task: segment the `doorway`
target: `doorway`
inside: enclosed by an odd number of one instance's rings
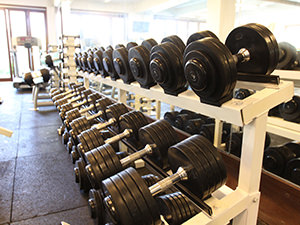
[[[39,69],[40,65],[40,54],[47,50],[48,42],[47,35],[47,31],[46,8],[21,8],[0,6],[0,49],[2,49],[0,56],[1,63],[0,64],[0,81],[12,81],[13,77],[21,76],[25,72],[32,70]],[[20,36],[37,37],[40,41],[40,47],[36,46],[31,48],[27,48],[20,46],[13,47],[14,38]]]

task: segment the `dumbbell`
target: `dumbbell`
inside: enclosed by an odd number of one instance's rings
[[[127,48],[122,44],[117,44],[116,46],[115,44],[115,49],[122,48]]]
[[[69,85],[69,90],[61,93],[53,93],[52,97],[51,97],[53,102],[58,101],[58,100],[68,96],[71,95],[77,91],[75,90],[81,86],[82,85],[71,84],[73,85]]]
[[[234,93],[234,97],[235,99],[239,99],[241,100],[246,98],[247,97],[248,97],[254,93],[255,92],[248,89],[241,88],[237,89]]]
[[[106,72],[106,71],[103,66],[103,52],[106,50],[102,47],[96,51],[95,52],[93,57],[94,65],[97,75],[99,73],[102,77],[106,77],[110,75]]]
[[[76,108],[66,112],[66,114],[64,122],[69,131],[71,129],[70,124],[72,121],[83,116],[83,114],[91,110],[94,110],[96,113],[100,111],[103,111],[104,114],[107,106],[113,104],[113,103],[110,98],[105,97],[97,98],[97,96],[92,96],[92,98],[90,102],[90,105],[86,107],[79,110],[80,109]],[[98,93],[94,93],[91,95],[99,95]]]
[[[102,110],[100,114],[104,116],[104,118],[110,118],[107,122],[96,124],[95,127],[96,130],[101,130],[109,126],[113,126],[117,127],[116,130],[119,128],[119,117],[123,114],[127,112],[128,112],[128,108],[122,103],[114,103],[116,104],[109,105],[105,105],[106,109],[107,110]],[[91,128],[93,126],[92,125],[86,117],[81,117],[74,120],[70,123],[71,131],[70,129],[70,134],[74,141],[76,142],[77,138],[78,135],[82,132]]]
[[[81,97],[79,100],[82,100],[77,102],[71,101],[69,102],[60,106],[60,111],[59,116],[61,117],[62,121],[64,121],[66,113],[67,112],[75,108],[78,108],[84,105],[89,103],[92,100],[88,97],[94,93],[89,89],[86,90],[85,90],[80,93]],[[94,97],[93,101],[97,101],[95,100],[102,97],[102,96],[98,94],[97,95],[93,95],[92,98]]]
[[[117,72],[114,67],[113,58],[113,49],[110,48],[103,52],[103,58],[102,60],[103,66],[105,70],[109,75],[112,80],[116,80],[120,78]]]
[[[145,184],[136,170],[130,167],[107,179],[102,182],[104,193],[104,204],[111,216],[119,224],[160,224],[160,216],[159,209],[154,197],[163,191],[167,190],[175,184],[181,181],[183,185],[190,189],[194,194],[200,198],[205,198],[226,183],[226,170],[220,154],[216,149],[205,137],[198,135],[194,135],[169,148],[168,152],[169,160],[173,174],[148,188]]]
[[[99,225],[103,225],[105,220],[105,213],[102,196],[102,191],[100,190],[90,189],[89,193],[89,197],[88,204],[90,210],[91,216],[95,221],[95,223],[93,224]],[[149,187],[158,182],[160,179],[159,177],[152,174],[148,174],[141,176],[141,177],[147,186]]]
[[[279,69],[285,69],[287,70],[292,69],[296,66],[294,64],[297,59],[297,51],[295,47],[289,43],[287,42],[281,42],[278,44],[279,48],[279,60],[278,64],[276,68]]]
[[[137,46],[139,45],[135,42],[128,42],[126,46],[126,48],[129,52],[129,49],[133,47]]]
[[[97,189],[101,187],[101,181],[123,170],[129,166],[134,161],[143,157],[147,155],[155,162],[160,166],[164,168],[167,166],[167,154],[168,148],[178,142],[178,139],[175,131],[169,124],[166,128],[164,119],[150,124],[144,127],[140,128],[139,133],[140,138],[144,142],[148,141],[148,144],[143,149],[136,152],[120,160],[118,160],[115,150],[108,144],[103,145],[90,151],[85,153],[85,157],[89,165],[86,166],[86,171],[93,187]],[[166,137],[163,142],[159,135]]]
[[[182,112],[180,113],[175,117],[174,126],[179,129],[184,130],[186,126],[188,121],[192,119],[200,118],[204,117],[202,115],[192,112],[186,112],[185,114],[184,110],[182,114]]]
[[[263,166],[265,169],[277,175],[282,176],[283,176],[286,169],[286,166],[289,161],[295,158],[300,157],[300,148],[299,144],[293,143],[288,143],[282,146],[272,147],[267,148],[264,153]]]
[[[173,126],[175,126],[175,120],[176,116],[180,113],[177,111],[173,111],[171,112],[166,112],[164,115],[164,119],[168,122]]]
[[[193,135],[194,134],[199,134],[201,129],[202,125],[206,124],[206,120],[205,120],[202,118],[198,118],[194,119],[189,119],[186,124],[184,128],[184,132],[185,131],[188,133]]]
[[[226,140],[225,141],[226,151],[238,157],[241,157],[241,152],[243,136],[243,132],[234,132],[227,136]],[[264,149],[266,149],[270,146],[271,140],[269,133],[266,133],[265,140]]]
[[[274,36],[266,27],[258,24],[248,24],[236,28],[229,34],[226,40],[225,45],[215,38],[210,37],[195,41],[189,44],[186,48],[184,54],[184,69],[186,78],[192,89],[200,98],[201,102],[218,106],[233,98],[233,92],[236,82],[238,73],[269,75],[275,69],[278,62],[278,58],[279,54],[278,45]]]
[[[94,52],[97,51],[97,48],[94,49],[88,52],[87,63],[88,67],[90,72],[95,72],[97,71],[94,64]]]
[[[181,224],[192,217],[198,213],[198,210],[193,206],[191,202],[185,195],[180,192],[177,192],[173,193],[159,196],[155,199],[159,207],[160,213],[168,223],[168,224],[173,225],[179,225]]]
[[[75,87],[76,85],[75,90],[76,91],[71,94],[67,95],[64,97],[58,100],[56,100],[54,101],[54,105],[56,106],[59,111],[60,109],[60,107],[65,104],[68,103],[73,102],[77,102],[75,101],[81,100],[82,96],[81,93],[86,90],[86,88],[82,86],[79,86],[79,88],[76,84]]]
[[[298,185],[300,185],[300,157],[296,157],[298,158],[294,158],[290,160],[289,160],[286,166],[284,177],[289,180]]]
[[[212,144],[214,141],[215,127],[215,123],[209,123],[211,124],[206,124],[202,125],[200,130],[199,133],[201,135],[207,138]],[[225,142],[227,138],[230,133],[231,129],[231,124],[227,123],[223,123],[222,138],[222,143],[224,143]]]
[[[151,54],[150,59],[150,71],[153,78],[164,90],[165,93],[177,96],[180,93],[188,89],[187,82],[184,75],[183,64],[182,59],[183,61],[183,54],[185,47],[185,45],[181,39],[176,35],[172,35],[164,38],[161,43],[157,45],[152,48],[150,54]]]
[[[289,101],[280,105],[279,106],[279,112],[282,118],[285,120],[298,123],[300,122],[300,96],[298,96],[294,95],[292,100]]]
[[[113,66],[118,75],[123,81],[124,83],[129,84],[135,80],[133,76],[129,66],[128,55],[128,50],[124,47],[120,48],[118,48],[114,50],[112,54],[113,60]]]
[[[78,137],[78,143],[81,143],[77,147],[78,154],[72,152],[74,155],[74,160],[80,156],[85,157],[85,153],[104,144],[111,144],[115,143],[124,138],[131,138],[136,145],[140,138],[138,132],[140,128],[148,124],[148,122],[144,114],[138,111],[130,111],[132,112],[125,113],[116,118],[119,124],[119,131],[123,132],[114,136],[106,140],[100,136],[99,135],[99,129],[96,127],[94,127],[81,133]]]
[[[135,80],[139,83],[141,87],[145,88],[149,88],[148,89],[156,84],[152,76],[151,75],[149,68],[150,58],[150,52],[152,47],[158,44],[157,43],[154,39],[148,39],[143,41],[141,45],[130,48],[128,52],[128,57],[130,69]]]

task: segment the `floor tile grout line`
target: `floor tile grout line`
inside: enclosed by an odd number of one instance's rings
[[[83,205],[83,206],[74,207],[74,208],[65,209],[58,211],[54,212],[50,212],[42,215],[38,215],[28,218],[14,221],[10,221],[9,223],[13,223],[20,222],[36,218],[41,217],[47,216],[63,212],[68,212],[66,211],[74,210],[82,208],[87,207],[87,205]]]

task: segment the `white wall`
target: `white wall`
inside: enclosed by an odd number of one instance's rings
[[[53,0],[0,0],[0,5],[3,4],[13,5],[42,7],[46,7],[47,9],[47,15],[48,35],[48,44],[52,44],[53,45],[57,44],[56,36],[55,19],[55,8],[53,2]]]

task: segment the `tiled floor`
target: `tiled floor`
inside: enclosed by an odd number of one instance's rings
[[[73,165],[70,158],[61,142],[56,130],[61,124],[58,114],[53,106],[47,107],[42,107],[40,111],[34,111],[30,110],[33,106],[31,99],[31,91],[18,91],[12,87],[12,83],[2,82],[0,85],[0,96],[3,100],[3,103],[0,107],[0,126],[10,129],[14,131],[13,136],[10,138],[0,135],[0,225],[8,224],[19,225],[35,224],[48,225],[60,224],[61,220],[72,225],[88,225],[93,223],[90,217],[87,205],[87,196],[79,192],[79,189],[74,180],[73,169]]]

